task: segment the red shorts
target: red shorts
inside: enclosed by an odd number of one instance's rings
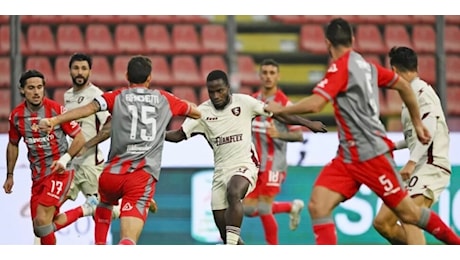
[[[67,194],[70,188],[74,176],[75,170],[68,170],[61,174],[56,173],[46,176],[39,180],[32,183],[31,199],[30,202],[31,217],[33,220],[36,216],[36,212],[38,204],[40,204],[47,207],[54,206],[56,207],[55,215],[59,214],[59,209],[61,205],[65,200]]]
[[[385,204],[391,208],[396,207],[406,196],[407,192],[399,175],[392,159],[388,153],[363,162],[344,163],[341,158],[335,158],[327,165],[323,169],[320,173],[314,185],[315,186],[322,186],[339,193],[348,199],[355,195],[362,183],[367,186],[382,199]]]
[[[113,174],[107,171],[102,172],[99,178],[99,193],[101,202],[110,205],[118,205],[119,199],[122,199],[120,217],[136,217],[141,219],[145,222],[151,201],[155,192],[156,180],[152,175],[145,171],[140,170],[126,174]]]
[[[286,176],[286,172],[264,171],[259,172],[259,173],[255,189],[245,197],[255,199],[261,196],[267,196],[271,197],[275,196],[280,193],[281,189],[281,185],[284,181]]]

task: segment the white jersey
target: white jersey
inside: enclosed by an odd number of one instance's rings
[[[65,107],[68,110],[83,106],[93,101],[95,97],[99,96],[104,93],[102,90],[90,83],[89,86],[79,91],[74,91],[74,87],[67,90],[64,95]],[[110,115],[109,111],[102,111],[87,117],[76,120],[80,125],[86,141],[87,141],[96,136]],[[87,151],[85,154],[79,157],[75,157],[72,161],[72,163],[80,165],[98,165],[104,161],[104,155],[97,145]]]
[[[411,82],[411,86],[418,100],[421,115],[423,120],[432,125],[431,127],[426,126],[433,129],[432,136],[432,142],[426,151],[418,161],[416,165],[416,170],[426,163],[433,165],[446,170],[450,172],[451,168],[449,157],[449,145],[450,143],[449,132],[445,118],[439,98],[433,88],[424,81],[417,77]],[[401,116],[403,127],[405,140],[410,151],[411,156],[414,152],[416,147],[420,145],[407,108],[403,105]]]
[[[204,102],[198,108],[202,114],[201,119],[191,119],[187,118],[183,124],[182,128],[187,138],[197,134],[203,134],[213,149],[215,169],[233,167],[244,164],[254,164],[259,165],[259,161],[252,139],[252,119],[259,115],[270,116],[272,115],[264,110],[265,103],[248,95],[242,94],[232,94],[230,103],[222,110],[216,110],[210,100]]]

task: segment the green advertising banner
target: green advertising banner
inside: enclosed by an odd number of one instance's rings
[[[155,198],[159,207],[158,213],[150,214],[139,242],[141,244],[197,245],[202,244],[216,244],[221,242],[214,224],[209,204],[212,173],[212,168],[176,168],[163,169],[161,180],[158,184]],[[339,244],[389,244],[373,229],[372,222],[381,204],[380,200],[364,185],[353,199],[341,204],[334,212],[334,219],[336,224]],[[287,178],[277,199],[279,201],[290,201],[298,198],[303,200],[307,204],[313,183],[321,167],[290,167]],[[456,232],[460,234],[460,176],[460,166],[454,166],[450,187],[442,195],[439,201],[433,208]],[[276,214],[279,230],[279,243],[287,245],[314,244],[314,236],[312,232],[311,224],[306,206],[301,215],[301,222],[297,230],[289,231],[289,214]],[[260,245],[265,244],[264,234],[260,219],[245,217],[242,228],[242,237],[247,244]],[[115,222],[112,226],[112,232],[115,242],[119,236],[119,225]],[[428,244],[440,244],[430,235],[426,235]]]

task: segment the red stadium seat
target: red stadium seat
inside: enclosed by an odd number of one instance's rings
[[[120,18],[117,16],[119,15],[91,15],[90,18],[91,23],[108,24],[113,24],[120,23]]]
[[[385,54],[387,50],[384,44],[382,36],[377,26],[373,24],[362,24],[357,26],[355,35],[356,43],[357,50],[362,53]]]
[[[108,27],[104,24],[89,24],[86,28],[85,38],[86,42],[87,50],[90,54],[115,54],[116,52],[115,45],[111,34]]]
[[[271,15],[270,17],[272,21],[281,22],[279,23],[288,24],[301,24],[305,22],[303,17],[300,15]]]
[[[9,15],[0,15],[0,24],[8,24],[9,22]]]
[[[301,19],[303,24],[315,24],[324,25],[331,21],[330,20],[332,16],[330,15],[301,15],[300,18]]]
[[[86,24],[91,23],[91,17],[93,16],[87,15],[59,15],[63,18],[62,23],[74,24],[78,25],[79,24]]]
[[[435,15],[413,15],[414,23],[415,24],[429,24],[433,25],[434,24],[436,20]]]
[[[460,54],[460,30],[459,26],[455,25],[447,25],[445,28],[444,36],[445,35],[444,45],[446,53],[451,54]]]
[[[378,91],[379,99],[379,107],[380,115],[385,116],[387,116],[389,114],[387,102],[383,89],[379,88],[379,93]],[[390,91],[392,90],[387,90]]]
[[[82,52],[86,50],[84,42],[83,35],[78,26],[73,24],[63,24],[58,27],[56,36],[57,46],[61,54],[69,54],[77,52]]]
[[[460,116],[460,101],[459,103],[460,97],[460,85],[458,86],[451,86],[447,87],[446,91],[447,91],[446,95],[447,101],[446,103],[447,107],[447,111],[446,111],[449,116]]]
[[[250,95],[252,95],[254,92],[254,88],[251,86],[247,86],[243,85],[239,87],[238,92],[239,93]]]
[[[204,80],[201,75],[197,64],[194,57],[190,55],[176,55],[172,57],[171,66],[174,84],[177,85],[192,86],[199,87],[204,85]]]
[[[95,56],[91,59],[93,60],[91,78],[91,82],[98,86],[102,88],[113,88],[117,86],[117,82],[114,79],[113,72],[108,60],[105,56]]]
[[[385,16],[383,15],[355,15],[356,19],[355,23],[364,24],[385,24],[386,22]]]
[[[381,65],[382,65],[382,62],[380,56],[376,54],[364,54],[363,56],[367,61]]]
[[[113,67],[114,80],[118,86],[127,86],[128,82],[126,78],[127,67],[128,63],[131,58],[131,56],[123,55],[119,55],[114,57],[113,64],[112,69]]]
[[[399,116],[401,112],[403,103],[401,98],[399,95],[398,91],[392,89],[388,89],[387,88],[386,93],[387,114],[388,115]]]
[[[196,89],[197,88],[194,88],[186,86],[174,86],[171,92],[176,96],[182,99],[184,99],[191,102],[195,104],[198,104],[199,101],[197,96]]]
[[[0,119],[5,120],[7,120],[11,111],[11,93],[10,88],[1,88],[0,91],[0,104],[2,104],[0,107]]]
[[[200,88],[199,93],[199,104],[200,104],[209,99],[208,91],[206,86],[204,86]]]
[[[6,119],[2,119],[4,120],[0,120],[0,133],[4,133],[7,134],[9,130],[9,121]]]
[[[260,84],[260,79],[259,79],[257,70],[256,65],[252,57],[248,55],[239,55],[237,59],[238,73],[239,80],[241,84],[241,85],[256,86]]]
[[[407,25],[411,25],[414,23],[414,19],[412,15],[385,15],[384,18],[387,24],[396,24]]]
[[[159,23],[160,24],[173,24],[180,23],[178,16],[174,15],[150,15],[148,18],[149,22],[153,24]]]
[[[172,41],[166,26],[161,24],[149,24],[144,27],[144,41],[145,51],[149,53],[158,54],[169,54],[173,53],[173,48]]]
[[[72,85],[72,80],[69,71],[69,63],[70,57],[68,56],[57,56],[54,63],[55,78],[59,85],[63,87],[64,88],[66,88]]]
[[[204,52],[207,53],[225,54],[227,50],[227,35],[225,30],[224,25],[216,24],[209,24],[207,25],[203,25],[201,29],[201,42]]]
[[[460,56],[458,55],[447,55],[445,64],[446,70],[446,80],[448,84],[460,84],[460,75],[459,71],[460,65]]]
[[[386,49],[389,51],[392,47],[397,46],[403,46],[407,47],[412,48],[412,43],[409,35],[406,29],[406,25],[397,24],[393,24],[395,25],[386,25],[384,31],[384,37],[383,37]]]
[[[209,19],[201,15],[179,15],[175,16],[177,17],[179,23],[190,24],[205,24],[210,22]]]
[[[57,81],[56,80],[54,70],[49,58],[46,56],[32,56],[28,57],[25,63],[25,70],[34,69],[39,71],[44,75],[47,88],[48,87],[59,87],[59,85]]]
[[[11,75],[10,62],[10,58],[8,57],[0,57],[0,88],[9,88],[11,87],[10,80]]]
[[[56,90],[55,88],[52,99],[57,102],[61,104],[61,105],[65,105],[64,94],[68,89],[69,88],[57,88]]]
[[[9,26],[7,25],[0,25],[0,55],[5,54],[9,54],[10,50],[10,35]],[[27,46],[26,39],[23,33],[21,31],[20,36],[21,54],[25,55],[29,54],[28,48]]]
[[[325,38],[324,33],[323,26],[319,24],[307,24],[302,26],[300,30],[299,47],[300,50],[309,53],[323,55],[328,54],[327,49],[325,43]]]
[[[210,72],[217,69],[225,72],[229,71],[225,60],[223,56],[219,55],[203,55],[202,57],[201,55],[200,69],[202,78],[205,79]]]
[[[428,83],[432,85],[435,85],[436,81],[436,63],[434,55],[424,54],[426,55],[422,54],[418,56],[418,70],[420,77]]]
[[[54,36],[49,25],[31,25],[28,27],[27,34],[28,49],[32,54],[47,55],[53,55],[58,53],[57,47]]]
[[[460,117],[458,116],[454,116],[456,117],[450,116],[452,117],[448,117],[447,120],[448,127],[451,132],[459,132],[460,130]]]
[[[414,25],[412,29],[412,41],[414,49],[418,54],[425,53],[430,53],[430,54],[435,52],[436,45],[435,44],[436,34],[432,25]]]
[[[120,24],[116,26],[114,36],[115,45],[118,53],[121,54],[140,54],[144,52],[144,48],[139,30],[136,24]]]
[[[196,30],[194,25],[188,24],[177,24],[173,25],[172,32],[172,42],[174,47],[174,51],[179,54],[201,54],[203,51],[200,38]]]
[[[454,25],[460,25],[460,15],[444,15],[446,24],[451,25],[451,24]]]
[[[150,57],[152,62],[152,85],[157,86],[161,86],[166,87],[170,86],[174,84],[174,82],[170,66],[165,56],[163,56],[157,55],[159,56],[154,56]]]
[[[149,22],[149,17],[146,15],[117,15],[117,17],[120,25],[121,24],[145,24]]]

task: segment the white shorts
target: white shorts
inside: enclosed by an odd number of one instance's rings
[[[227,184],[233,175],[240,175],[246,177],[250,184],[247,192],[245,196],[251,192],[255,187],[257,181],[258,173],[259,168],[254,165],[241,165],[233,167],[217,169],[214,172],[212,185],[211,206],[212,210],[222,210],[228,208],[227,193]]]
[[[98,181],[99,177],[102,172],[104,165],[103,163],[98,165],[74,165],[71,167],[75,168],[75,175],[73,180],[69,191],[67,196],[72,200],[75,200],[78,196],[80,190],[86,197],[86,194],[98,194]]]
[[[406,183],[406,188],[408,189],[409,195],[423,195],[427,198],[434,200],[432,204],[436,203],[440,195],[448,185],[451,177],[450,173],[443,169],[433,165],[429,164],[424,164],[417,170],[413,173],[411,177]]]

